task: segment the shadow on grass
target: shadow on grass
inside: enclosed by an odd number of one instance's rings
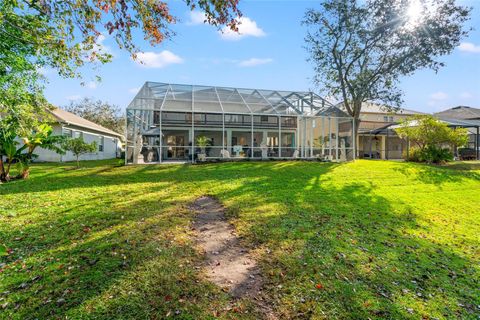
[[[228,205],[228,215],[234,218],[245,241],[260,251],[260,263],[266,276],[267,292],[282,318],[418,318],[422,316],[453,318],[470,317],[476,305],[480,304],[473,262],[443,246],[411,233],[414,229],[421,235],[430,232],[418,225],[416,216],[408,206],[399,209],[375,191],[369,183],[352,183],[347,179],[339,185],[331,184],[331,176],[342,164],[313,164],[296,162],[260,163],[192,166],[145,166],[117,168],[111,171],[100,168],[65,173],[60,170],[25,183],[8,185],[0,194],[9,195],[51,192],[57,198],[52,206],[25,226],[16,225],[0,235],[3,241],[16,249],[3,268],[2,291],[11,291],[4,297],[9,304],[3,311],[12,318],[24,319],[33,318],[163,318],[168,314],[186,318],[209,318],[228,303],[226,295],[210,284],[199,281],[195,265],[199,259],[189,238],[189,225],[193,218],[186,205],[201,194],[212,194]],[[79,198],[71,203],[60,195],[76,187],[75,196]],[[253,314],[229,315],[221,312],[220,317],[255,318]],[[21,229],[24,238],[15,241]],[[454,179],[472,179],[460,175]],[[12,216],[12,221],[24,217]]]
[[[389,200],[376,193],[369,184],[351,183],[345,180],[345,185],[337,187],[328,184],[323,176],[329,171],[324,168],[309,168],[309,175],[295,170],[295,178],[275,179],[272,172],[264,172],[262,178],[220,195],[223,200],[231,203],[231,215],[248,225],[242,233],[252,246],[264,248],[261,263],[269,281],[269,294],[275,301],[281,318],[336,318],[365,319],[369,318],[390,319],[427,317],[450,318],[469,318],[478,312],[479,292],[477,288],[478,274],[474,267],[475,263],[445,246],[428,240],[425,236],[430,230],[417,224],[417,217],[407,205],[401,209],[392,206]],[[266,204],[281,205],[275,214],[262,207]],[[414,229],[418,237],[409,231]]]
[[[167,203],[175,198],[159,198],[149,200],[131,201],[123,205],[117,205],[111,210],[107,209],[103,212],[90,206],[77,207],[66,216],[62,213],[54,216],[48,223],[43,223],[23,229],[23,238],[14,238],[15,232],[2,234],[3,240],[14,245],[15,250],[2,267],[2,298],[7,302],[2,311],[7,319],[79,318],[126,319],[164,318],[167,314],[186,313],[195,318],[205,318],[212,315],[211,308],[223,309],[225,295],[214,288],[211,284],[200,281],[194,268],[199,259],[185,235],[189,227],[189,214],[183,207]],[[217,302],[211,303],[211,298]]]
[[[413,180],[417,180],[423,183],[432,184],[439,186],[445,183],[451,182],[468,181],[466,180],[480,181],[480,172],[475,171],[480,169],[480,164],[461,162],[463,163],[455,163],[443,166],[429,165],[414,163],[406,163],[403,165],[395,168],[395,170],[412,179]]]

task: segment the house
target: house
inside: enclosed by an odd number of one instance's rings
[[[354,158],[353,119],[337,107],[311,92],[253,89],[146,82],[134,98],[127,108],[127,138],[126,163],[159,163],[169,161],[194,162],[198,159],[267,159],[320,158],[333,161],[344,161]],[[202,146],[200,140],[208,140],[207,146]]]
[[[480,134],[479,130],[480,124],[480,109],[467,106],[458,106],[434,114],[434,116],[448,123],[454,127],[460,127],[467,128],[469,135],[469,139],[468,148],[471,148],[477,150],[477,154],[480,149]]]
[[[121,148],[121,141],[122,135],[71,113],[58,108],[50,111],[55,120],[52,125],[55,135],[63,135],[73,138],[82,137],[85,142],[90,143],[96,140],[97,144],[97,152],[86,154],[80,156],[80,160],[96,160],[116,158],[120,156]],[[70,151],[63,155],[39,147],[34,151],[39,157],[34,161],[41,162],[62,162],[75,160],[74,156]]]
[[[357,137],[358,153],[358,158],[391,159],[402,159],[407,149],[408,142],[399,138],[396,134],[394,129],[396,125],[406,118],[416,115],[425,114],[417,111],[402,108],[391,111],[381,105],[369,103],[365,103],[362,107],[360,118],[359,132]],[[434,114],[435,117],[444,122],[451,128],[468,128],[470,135],[469,147],[478,150],[479,142],[480,110],[474,108],[461,106],[453,108]],[[479,158],[478,151],[476,157]],[[457,153],[456,148],[453,152]]]
[[[406,118],[423,113],[409,109],[399,108],[393,109],[379,104],[371,103],[363,103],[359,119],[360,120],[356,144],[357,144],[357,158],[384,159],[403,159],[403,154],[407,147],[406,142],[398,137],[394,130],[389,129],[391,126],[399,123]],[[337,105],[343,109],[343,103]]]

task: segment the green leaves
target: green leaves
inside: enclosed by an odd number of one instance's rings
[[[4,246],[0,244],[0,257],[3,256],[4,256],[8,255],[7,248]]]
[[[403,121],[400,127],[394,130],[401,138],[408,140],[416,146],[409,153],[409,160],[414,161],[436,163],[453,160],[453,154],[447,149],[445,149],[445,145],[461,147],[465,145],[468,141],[468,131],[463,128],[449,128],[447,124],[429,115],[417,115]]]
[[[79,159],[80,155],[88,153],[92,153],[96,151],[97,149],[97,144],[95,141],[91,143],[88,143],[84,142],[83,138],[79,137],[80,138],[75,138],[66,140],[63,144],[64,149],[68,151],[70,151],[76,156],[77,160],[77,169],[79,166]]]
[[[400,106],[402,102],[402,93],[398,86],[401,77],[410,75],[422,67],[437,70],[443,65],[439,58],[450,53],[469,32],[462,27],[469,18],[470,9],[456,4],[454,0],[422,1],[421,19],[413,26],[407,17],[410,1],[373,0],[365,1],[335,0],[323,0],[320,10],[311,9],[307,11],[303,22],[309,29],[305,41],[315,73],[314,80],[326,95],[330,95],[343,102],[349,114],[358,119],[363,102],[382,102],[387,105]]]
[[[89,98],[85,98],[79,101],[72,102],[67,106],[62,108],[85,119],[91,121],[111,130],[118,133],[123,133],[125,130],[125,119],[120,108],[116,105],[110,104],[108,102],[104,102],[100,100],[95,101]]]

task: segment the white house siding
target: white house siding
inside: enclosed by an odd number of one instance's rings
[[[90,143],[94,141],[97,142],[97,152],[85,154],[81,155],[79,159],[82,160],[93,160],[112,159],[119,156],[119,138],[103,134],[99,132],[91,131],[89,129],[72,126],[62,125],[54,125],[54,131],[55,135],[60,135],[64,133],[65,129],[72,130],[72,133],[81,133],[85,142]],[[39,157],[34,161],[39,162],[59,162],[74,161],[77,159],[70,151],[63,155],[58,154],[52,151],[38,148],[34,151]],[[104,139],[103,151],[99,151],[99,145],[102,136]]]

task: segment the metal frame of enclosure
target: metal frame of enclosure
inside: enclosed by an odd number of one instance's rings
[[[201,158],[206,160],[251,159],[311,159],[318,158],[329,161],[345,161],[354,159],[354,122],[352,117],[314,93],[303,92],[219,87],[194,85],[186,85],[146,82],[127,108],[127,129],[126,163],[158,163],[174,161],[194,162]],[[208,146],[198,147],[199,137],[207,137]]]

